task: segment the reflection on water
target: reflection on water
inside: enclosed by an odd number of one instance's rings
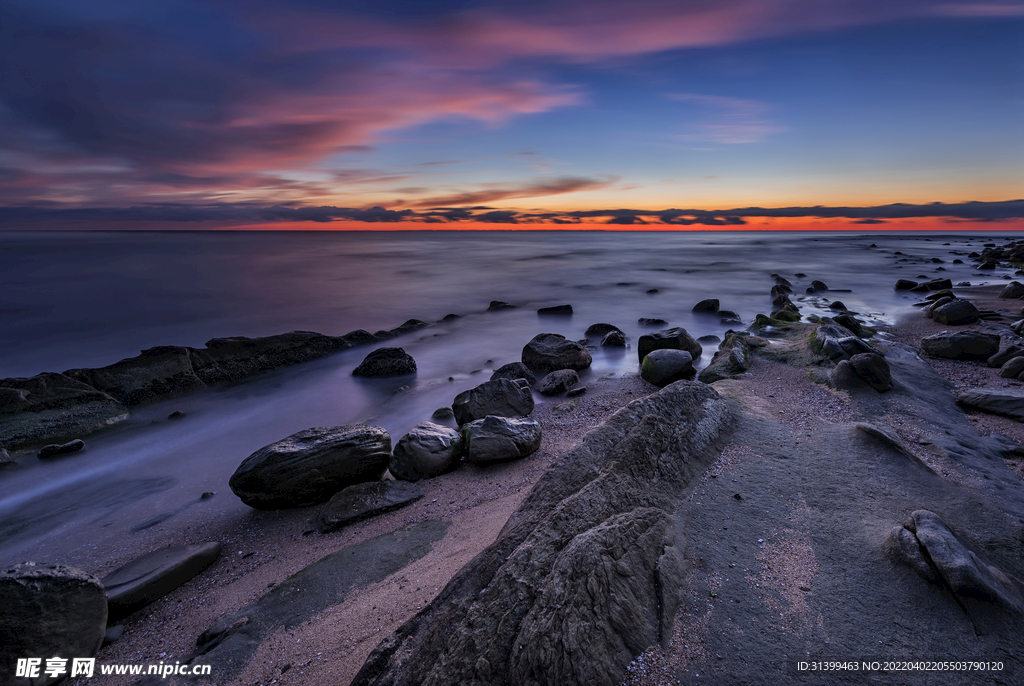
[[[452,311],[463,316],[387,343],[405,348],[418,362],[414,377],[381,380],[355,379],[350,372],[372,348],[360,348],[245,382],[138,409],[124,426],[88,438],[85,452],[46,464],[29,458],[0,475],[0,564],[34,557],[45,540],[48,559],[59,557],[59,548],[106,536],[129,535],[198,511],[202,492],[217,491],[219,511],[246,509],[227,489],[227,478],[247,455],[269,443],[306,428],[367,421],[386,427],[396,439],[462,391],[487,379],[494,368],[519,358],[524,344],[536,333],[555,332],[579,340],[590,323],[609,322],[623,329],[631,343],[651,328],[638,325],[638,317],[663,319],[698,336],[725,332],[718,317],[691,313],[694,303],[713,297],[747,321],[771,308],[772,272],[792,280],[804,313],[826,313],[830,299],[840,298],[849,308],[890,321],[915,300],[891,289],[896,278],[938,277],[980,282],[969,264],[955,265],[949,252],[981,249],[981,236],[920,236],[720,233],[489,232],[311,233],[0,234],[0,273],[3,277],[0,377],[107,364],[157,344],[201,345],[211,337],[268,335],[296,329],[341,334],[357,328],[389,329],[412,317],[434,323]],[[584,379],[638,369],[634,350],[595,349],[593,367],[580,375]],[[814,278],[850,293],[805,295],[804,291]],[[538,317],[536,308],[571,303],[573,316]],[[491,299],[515,303],[519,309],[485,312]],[[174,409],[187,413],[180,421],[166,419]],[[707,345],[703,365],[715,347]],[[1004,273],[985,274],[991,282]]]

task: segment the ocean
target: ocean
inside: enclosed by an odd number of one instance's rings
[[[721,335],[729,327],[718,317],[691,313],[697,301],[714,297],[749,325],[756,313],[770,313],[773,273],[791,280],[802,314],[827,314],[834,299],[876,323],[893,323],[918,298],[892,289],[896,279],[949,278],[955,283],[996,283],[1012,276],[1011,270],[977,272],[966,254],[1012,235],[765,232],[418,231],[412,232],[0,232],[0,378],[107,365],[156,345],[202,346],[210,337],[269,335],[298,329],[338,335],[357,329],[391,329],[414,317],[432,325],[382,345],[403,347],[418,363],[414,378],[372,380],[353,378],[350,372],[374,346],[362,347],[249,381],[139,408],[118,428],[89,436],[85,454],[46,463],[28,457],[0,474],[0,562],[59,561],[63,550],[82,544],[83,530],[101,536],[102,522],[127,517],[140,523],[188,508],[203,491],[218,491],[224,512],[245,508],[228,490],[226,480],[244,458],[262,446],[309,427],[364,422],[385,426],[394,440],[466,389],[486,380],[494,368],[519,359],[522,348],[536,333],[553,332],[578,340],[590,324],[606,321],[623,329],[630,343],[654,327],[638,325],[638,318],[661,318],[698,336]],[[583,379],[637,371],[635,349],[597,349]],[[537,308],[568,304],[574,309],[571,317],[539,316]],[[813,279],[826,282],[829,293],[804,294]],[[491,300],[510,302],[516,309],[487,312]],[[179,423],[165,419],[175,409],[187,413]],[[709,343],[701,367],[716,349]],[[460,318],[439,322],[451,312]]]

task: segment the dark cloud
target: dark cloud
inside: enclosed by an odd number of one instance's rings
[[[415,203],[412,207],[429,208],[440,206],[465,205],[478,205],[482,203],[510,199],[543,197],[603,188],[615,182],[616,178],[595,179],[582,177],[564,177],[555,179],[543,179],[524,184],[491,184],[481,190],[465,192],[445,196],[428,198]]]

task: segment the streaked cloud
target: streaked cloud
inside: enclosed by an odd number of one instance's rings
[[[767,118],[766,113],[771,109],[768,104],[754,100],[713,95],[686,93],[674,93],[666,96],[672,100],[691,104],[709,112],[700,117],[705,118],[710,114],[708,120],[698,124],[694,132],[675,136],[677,139],[692,142],[707,142],[723,144],[739,144],[756,143],[773,134],[784,132],[786,128]]]
[[[512,185],[496,183],[484,184],[482,189],[422,199],[413,203],[412,207],[423,208],[445,206],[476,205],[511,199],[543,197],[604,188],[615,182],[617,178],[596,179],[571,177],[552,179],[543,179],[520,185]]]

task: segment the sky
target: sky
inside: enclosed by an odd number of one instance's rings
[[[940,2],[933,0],[567,0],[527,1],[261,0],[0,0],[0,229],[88,229],[643,229],[1024,229],[1024,0]]]

